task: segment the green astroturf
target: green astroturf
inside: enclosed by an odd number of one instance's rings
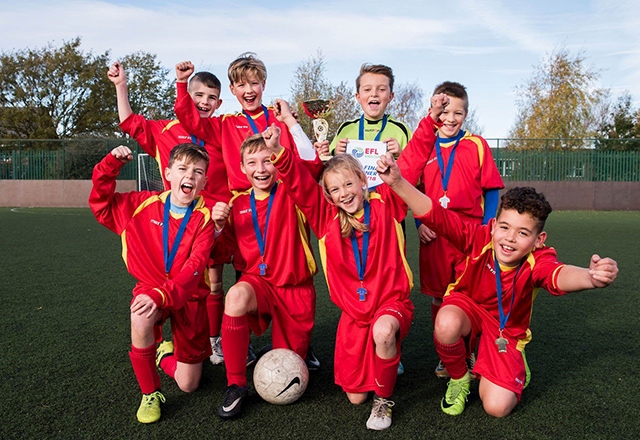
[[[122,263],[119,237],[99,225],[87,209],[0,209],[0,428],[0,438],[68,439],[77,438],[206,438],[235,439],[298,438],[302,439],[413,438],[505,439],[556,438],[636,438],[640,432],[638,401],[640,397],[640,312],[638,290],[640,283],[640,212],[554,212],[547,223],[548,243],[556,248],[562,261],[585,266],[594,252],[616,258],[621,270],[618,280],[608,289],[571,294],[557,299],[542,291],[535,302],[532,326],[533,340],[526,350],[534,378],[515,411],[504,420],[493,419],[484,413],[474,384],[465,413],[456,418],[442,414],[439,405],[447,384],[432,374],[437,361],[432,341],[429,300],[414,289],[412,296],[417,310],[414,325],[404,344],[403,361],[407,372],[396,383],[392,428],[382,433],[367,432],[365,426],[372,404],[351,405],[333,383],[332,367],[335,329],[340,311],[329,301],[322,275],[316,276],[318,309],[312,344],[323,365],[320,372],[312,372],[308,390],[299,402],[283,407],[267,404],[252,390],[242,418],[224,423],[216,415],[225,385],[224,367],[205,363],[201,388],[192,394],[183,394],[165,374],[161,374],[166,401],[160,423],[144,426],[134,418],[141,397],[128,361],[129,335],[128,307],[134,282]],[[408,224],[408,258],[417,282],[417,238],[411,220]],[[252,339],[257,349],[269,341],[269,334]],[[225,288],[230,285],[234,272],[225,267]]]

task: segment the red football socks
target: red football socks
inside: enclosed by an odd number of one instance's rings
[[[246,363],[247,351],[250,340],[250,332],[247,314],[234,318],[224,313],[222,321],[222,338],[221,342],[224,355],[228,386],[235,384],[241,387],[247,387],[246,370]]]
[[[224,309],[224,291],[220,291],[215,294],[209,294],[206,300],[206,304],[210,330],[209,335],[212,336],[219,336],[220,334]]]
[[[446,367],[447,371],[452,379],[460,379],[467,373],[468,369],[466,362],[466,353],[467,351],[465,345],[464,340],[461,338],[453,344],[443,344],[434,337],[435,347],[440,359]]]
[[[374,390],[377,396],[387,399],[391,397],[396,383],[398,366],[400,361],[400,351],[392,359],[381,359],[376,353],[374,361],[375,385]]]
[[[160,361],[160,368],[169,376],[175,380],[175,375],[177,368],[177,361],[174,355],[172,353],[171,355],[167,355],[163,357]]]
[[[143,394],[150,394],[160,389],[160,377],[157,371],[155,363],[156,346],[154,344],[145,348],[139,348],[132,345],[129,355],[136,378]]]

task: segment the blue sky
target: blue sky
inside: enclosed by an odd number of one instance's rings
[[[193,60],[197,70],[212,70],[226,84],[226,66],[240,53],[253,50],[267,64],[268,72],[265,102],[277,97],[288,98],[293,73],[298,64],[321,50],[325,58],[327,78],[336,85],[344,79],[352,86],[362,62],[387,64],[393,68],[397,82],[417,82],[429,96],[436,84],[445,80],[456,80],[467,86],[471,104],[487,138],[506,137],[515,119],[516,86],[521,85],[531,76],[533,66],[556,49],[566,47],[573,53],[584,52],[589,65],[601,72],[600,87],[611,89],[614,97],[625,90],[631,91],[636,107],[640,106],[640,2],[633,0],[552,1],[458,0],[451,2],[424,0],[379,1],[373,0],[337,1],[191,1],[183,3],[164,1],[10,1],[0,0],[0,50],[6,53],[16,49],[41,47],[52,41],[56,46],[80,35],[84,50],[100,53],[110,50],[112,59],[140,50],[157,54],[160,61],[172,70],[176,63],[183,60]],[[237,110],[237,103],[223,85],[223,111]]]

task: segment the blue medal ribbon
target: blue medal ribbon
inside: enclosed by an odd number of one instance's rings
[[[204,140],[200,139],[199,139],[194,135],[190,135],[191,137],[192,143],[199,146],[203,148],[205,147],[205,143]]]
[[[435,148],[441,176],[443,189],[446,195],[449,180],[455,157],[455,152],[460,140],[466,134],[464,130],[460,130],[457,136],[453,138],[449,139],[442,139],[438,135],[435,144]],[[448,163],[445,170],[444,160],[443,158],[440,144],[444,142],[456,141],[452,148]]]
[[[361,287],[357,289],[358,296],[360,301],[365,301],[367,290],[364,288],[363,283],[365,273],[368,254],[369,236],[369,231],[363,231],[362,248],[362,256],[360,255],[355,230],[353,230],[350,238],[351,242],[357,270],[361,285]],[[370,226],[370,204],[366,199],[364,202],[364,224]]]
[[[519,272],[523,265],[524,261],[520,263],[517,269],[512,282],[513,285],[511,302],[509,311],[505,316],[504,309],[502,303],[502,297],[503,295],[501,277],[501,272],[500,265],[498,261],[494,250],[494,260],[496,279],[497,296],[499,317],[500,335],[505,328],[511,312],[512,310],[516,294],[516,282],[517,276]]]
[[[251,127],[254,134],[256,134],[261,133],[252,117],[244,110],[243,109],[243,113],[247,119]],[[268,129],[269,125],[269,118],[268,109],[266,106],[262,105],[261,106],[266,119],[266,126]]]
[[[365,118],[363,113],[360,118],[359,129],[359,140],[365,140],[364,137]],[[375,135],[374,141],[379,141],[381,137],[381,135],[386,126],[388,118],[386,114],[385,113],[382,120],[382,124],[380,129],[376,136]]]
[[[179,246],[184,234],[186,227],[197,201],[195,200],[190,204],[185,213],[175,237],[173,244],[170,250],[169,241],[170,207],[171,205],[170,198],[170,194],[168,194],[165,203],[163,225],[163,248],[165,272],[167,276],[170,272]]]
[[[260,275],[265,277],[267,266],[264,262],[264,256],[266,237],[270,216],[270,214],[277,189],[277,181],[271,189],[270,192],[266,215],[264,232],[261,232],[258,220],[257,210],[254,190],[251,191],[250,198],[251,213],[254,230],[257,240],[262,262],[258,266],[260,270]]]

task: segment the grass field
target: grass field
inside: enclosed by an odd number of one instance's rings
[[[0,329],[1,333],[0,382],[0,439],[148,438],[299,439],[413,438],[496,439],[567,438],[582,439],[639,438],[640,420],[637,401],[640,391],[640,309],[637,291],[640,284],[640,212],[556,212],[547,220],[548,244],[557,248],[561,261],[585,266],[593,251],[616,258],[622,271],[611,288],[555,298],[542,292],[535,303],[532,326],[533,342],[526,348],[533,378],[515,412],[504,420],[487,417],[477,396],[477,386],[473,386],[466,411],[459,417],[446,416],[438,406],[447,384],[433,375],[436,360],[431,334],[429,301],[414,288],[412,295],[416,308],[416,320],[404,346],[403,360],[407,371],[397,382],[392,428],[384,432],[367,432],[365,425],[372,403],[353,407],[333,382],[333,339],[339,312],[329,301],[322,275],[316,277],[318,311],[312,344],[324,367],[312,375],[309,388],[301,400],[287,407],[269,405],[252,392],[241,420],[223,422],[215,415],[225,384],[224,368],[205,364],[201,388],[193,394],[181,393],[167,376],[162,375],[166,403],[160,423],[147,426],[138,423],[134,415],[141,398],[128,360],[129,334],[128,309],[133,283],[120,257],[120,240],[96,222],[88,209],[16,209],[0,208]],[[408,228],[408,256],[417,279],[417,252],[415,228]],[[261,347],[269,337],[253,338],[254,346]],[[226,269],[226,286],[230,285],[232,270]]]

